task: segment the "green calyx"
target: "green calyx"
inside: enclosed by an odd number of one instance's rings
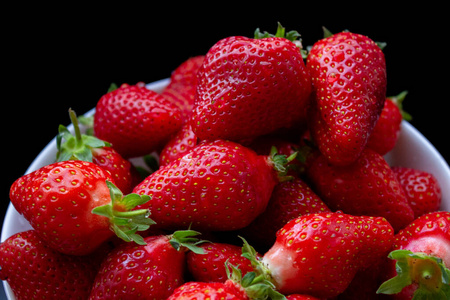
[[[246,273],[243,277],[237,266],[234,266],[227,261],[226,263],[226,267],[228,278],[241,285],[250,299],[277,299],[286,299],[286,297],[277,291],[275,286],[271,280],[270,272],[259,259],[255,250],[244,238],[240,237],[243,241],[242,256],[250,260],[254,271]]]
[[[394,277],[384,282],[377,291],[377,293],[390,294],[396,294],[400,292],[406,287],[414,283],[419,285],[413,296],[412,300],[427,299],[450,299],[450,271],[443,262],[442,259],[421,253],[414,253],[408,250],[395,250],[390,253],[388,257],[396,261],[396,266],[397,276]]]
[[[277,151],[276,147],[272,146],[271,151],[269,156],[269,160],[273,167],[276,172],[277,172],[279,181],[282,182],[287,181],[292,179],[292,176],[288,176],[287,173],[289,169],[289,168],[288,164],[295,159],[298,153],[299,152],[295,152],[289,156],[278,154],[278,149]]]
[[[151,225],[156,224],[153,220],[149,218],[151,212],[147,209],[132,210],[136,207],[149,201],[150,197],[146,195],[139,195],[134,193],[123,196],[123,193],[114,184],[109,181],[105,181],[110,191],[111,202],[105,205],[94,208],[91,213],[106,217],[110,220],[110,228],[118,237],[127,242],[133,241],[140,245],[144,245],[146,244],[142,236],[141,236],[136,232],[148,230]]]
[[[82,134],[81,132],[76,114],[72,109],[69,109],[69,115],[73,125],[75,135],[72,134],[65,126],[61,125],[59,127],[59,132],[56,138],[57,150],[56,160],[59,162],[61,161],[74,160],[79,160],[92,162],[92,153],[91,149],[94,148],[108,147],[112,145],[95,137],[90,135]]]
[[[169,243],[178,251],[187,249],[197,254],[205,254],[203,248],[197,246],[197,245],[208,241],[200,240],[195,237],[202,234],[200,232],[188,229],[189,230],[183,230],[175,231],[169,238]]]
[[[284,38],[292,42],[297,46],[301,53],[303,58],[307,58],[307,51],[303,50],[302,42],[300,38],[302,36],[298,32],[294,30],[286,32],[285,28],[278,22],[278,26],[275,35],[267,32],[268,31],[261,32],[259,28],[256,29],[254,33],[254,38],[257,39],[261,39],[265,38],[274,37]]]
[[[408,93],[408,91],[402,91],[402,92],[395,96],[393,96],[387,97],[393,101],[399,109],[401,113],[403,119],[407,121],[411,121],[412,120],[412,116],[410,114],[403,110],[403,102],[405,98]]]

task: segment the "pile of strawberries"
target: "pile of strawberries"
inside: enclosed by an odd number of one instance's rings
[[[17,299],[376,299],[450,299],[450,212],[439,211],[441,199],[440,185],[432,174],[404,166],[390,167],[382,157],[396,145],[402,119],[401,103],[407,93],[386,98],[386,63],[381,47],[368,37],[347,31],[334,34],[328,32],[307,51],[303,49],[296,31],[287,32],[280,24],[275,35],[256,30],[254,38],[234,36],[220,40],[204,55],[188,59],[173,72],[169,85],[159,94],[146,88],[144,84],[124,84],[107,92],[97,103],[92,127],[83,135],[75,111],[69,110],[75,133],[60,125],[57,140],[58,151],[55,162],[17,179],[11,186],[10,199],[16,210],[27,219],[34,229],[14,235],[0,245],[0,278],[8,282]],[[152,163],[152,168],[136,167],[132,162],[136,156]]]

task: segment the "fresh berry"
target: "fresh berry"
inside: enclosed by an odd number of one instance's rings
[[[283,228],[278,231],[276,241],[270,250],[265,253],[261,262],[262,266],[266,269],[274,283],[278,292],[286,295],[296,293],[305,294],[321,298],[329,298],[337,296],[347,288],[357,271],[371,265],[387,252],[392,245],[394,232],[392,227],[383,217],[354,216],[341,213],[321,213],[305,215],[290,221]]]
[[[244,276],[248,272],[252,272],[253,268],[249,260],[242,256],[242,247],[226,243],[216,242],[206,243],[198,246],[203,249],[203,253],[199,254],[194,252],[189,252],[187,255],[187,265],[189,272],[195,281],[206,282],[224,282],[228,279],[227,275],[226,264],[227,261],[233,265],[238,267]]]
[[[184,283],[185,261],[186,251],[191,250],[201,252],[202,250],[195,245],[199,241],[194,237],[200,233],[190,230],[174,232],[172,235],[165,235],[149,236],[144,239],[146,245],[122,244],[115,249],[105,258],[95,279],[89,299],[137,299],[142,297],[144,299],[166,299],[179,286]]]
[[[329,212],[330,210],[327,206],[301,178],[295,178],[289,181],[282,182],[276,185],[273,191],[268,205],[265,211],[260,215],[248,226],[242,230],[242,234],[251,244],[266,248],[272,246],[276,238],[276,232],[285,225],[288,221],[306,214],[324,212]]]
[[[365,147],[370,136],[381,113],[386,97],[386,65],[384,55],[379,46],[368,37],[350,32],[342,32],[327,37],[315,43],[312,47],[307,59],[307,67],[311,75],[313,87],[313,97],[309,127],[312,136],[320,150],[331,163],[338,165],[345,165],[355,161]]]
[[[282,172],[286,170],[284,166],[288,161],[285,156],[279,155],[263,156],[257,155],[254,151],[239,144],[229,141],[217,140],[213,142],[202,143],[181,157],[153,173],[133,190],[134,193],[151,196],[151,200],[139,208],[148,208],[152,213],[152,219],[156,221],[158,227],[173,230],[181,228],[186,228],[192,224],[192,228],[201,231],[214,231],[233,230],[245,227],[266,209],[273,188],[279,180],[276,169]]]
[[[220,300],[225,299],[229,300],[236,299],[285,299],[285,297],[274,289],[274,285],[267,279],[257,275],[255,272],[248,272],[243,277],[241,270],[237,267],[226,261],[227,279],[225,282],[200,282],[194,281],[186,283],[177,288],[167,300],[183,299],[187,300],[196,299],[212,299]]]
[[[110,175],[100,167],[93,163],[80,161],[64,161],[48,165],[21,177],[12,184],[10,191],[10,199],[16,210],[24,216],[42,239],[51,247],[63,253],[81,255],[90,253],[106,240],[116,234],[124,240],[140,242],[140,237],[135,231],[147,229],[152,222],[148,217],[148,210],[138,210],[130,212],[135,206],[148,201],[148,197],[131,194],[124,197],[120,190],[112,184]]]
[[[196,135],[202,140],[227,139],[235,141],[252,138],[269,133],[284,127],[289,128],[305,117],[305,112],[311,89],[311,82],[299,48],[294,42],[288,40],[285,35],[294,40],[299,36],[291,32],[285,33],[285,29],[279,25],[276,36],[257,38],[250,38],[239,36],[231,36],[217,42],[208,52],[198,74],[197,93],[191,124]]]
[[[370,149],[366,148],[355,162],[346,166],[338,166],[332,165],[324,155],[318,156],[310,165],[307,171],[309,179],[314,190],[319,196],[333,211],[337,210],[341,210],[345,213],[359,215],[382,216],[388,220],[397,231],[412,222],[414,218],[414,213],[407,200],[402,188],[395,175],[390,167],[381,155]]]
[[[172,295],[167,298],[167,300],[190,300],[197,299],[220,300],[248,300],[249,298],[246,294],[232,283],[227,281],[226,283],[218,282],[212,282],[208,283],[204,282],[188,282],[177,288]]]
[[[184,122],[186,122],[190,119],[194,105],[197,81],[197,73],[204,60],[204,55],[191,57],[178,66],[171,75],[170,82],[167,87],[163,90],[162,94],[166,99],[175,104],[180,108]]]
[[[40,238],[33,229],[24,232],[18,233],[10,237],[0,245],[0,278],[7,281],[13,292],[16,300],[29,299],[87,299],[100,264],[95,256],[78,256],[66,255],[52,249],[44,242]]]
[[[408,121],[411,120],[411,116],[402,109],[402,103],[407,93],[406,91],[405,91],[396,96],[386,98],[384,106],[380,116],[376,124],[366,146],[374,150],[382,155],[386,154],[393,149],[398,139],[400,133],[402,120],[404,119]]]
[[[160,153],[159,158],[159,163],[160,167],[167,165],[169,162],[174,160],[184,155],[198,144],[198,140],[189,123],[188,123],[183,126],[179,132],[174,135],[164,147]]]
[[[134,85],[123,84],[119,88],[104,95],[100,99],[97,103],[94,118],[94,132],[97,137],[112,144],[112,147],[117,151],[125,158],[136,157],[146,155],[158,150],[182,127],[182,119],[180,110],[176,105],[170,102],[162,96],[140,84]]]
[[[134,184],[132,174],[134,166],[129,161],[125,159],[116,151],[112,148],[110,144],[95,137],[86,134],[82,134],[79,125],[75,112],[69,108],[69,114],[74,128],[75,136],[63,125],[59,125],[59,133],[57,137],[57,161],[74,160],[79,160],[92,162],[100,166],[110,174],[113,179],[115,184],[123,193],[127,194],[131,192]]]
[[[383,283],[379,288],[378,293],[390,294],[392,298],[402,300],[413,299],[450,299],[450,212],[433,212],[421,216],[416,219],[409,225],[395,235],[395,239],[389,257],[391,259],[388,263],[384,273],[389,280]]]
[[[440,185],[436,178],[431,173],[412,168],[400,167],[391,167],[404,191],[410,207],[413,209],[415,218],[427,213],[439,210],[442,198]]]

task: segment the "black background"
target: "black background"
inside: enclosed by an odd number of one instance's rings
[[[388,95],[395,95],[404,90],[410,91],[403,106],[414,118],[411,123],[431,141],[448,162],[450,158],[447,109],[448,95],[449,61],[446,16],[442,7],[384,6],[378,2],[375,8],[370,1],[361,8],[352,8],[351,4],[331,7],[324,4],[312,5],[298,2],[293,6],[286,4],[254,5],[242,2],[209,2],[208,6],[170,3],[141,5],[119,3],[95,8],[88,6],[14,7],[4,10],[2,25],[2,118],[2,154],[1,217],[9,202],[9,187],[16,178],[20,177],[44,146],[56,135],[58,124],[69,124],[67,111],[70,106],[80,115],[93,108],[112,82],[133,84],[139,81],[149,82],[169,77],[172,70],[189,57],[206,53],[211,46],[220,39],[232,35],[252,36],[256,27],[264,31],[275,32],[278,20],[288,30],[298,30],[302,35],[303,45],[311,45],[322,36],[322,25],[335,33],[346,29],[369,36],[374,40],[387,42],[385,52],[388,78]]]

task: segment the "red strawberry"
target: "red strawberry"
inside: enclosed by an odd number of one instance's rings
[[[279,293],[286,294],[306,294],[321,298],[329,298],[337,296],[345,290],[355,275],[357,271],[371,265],[387,252],[392,244],[394,231],[390,224],[382,217],[353,216],[341,213],[330,213],[308,214],[290,221],[278,231],[276,241],[270,250],[264,254],[260,264],[268,273]]]
[[[384,55],[378,45],[366,36],[349,32],[342,32],[322,39],[314,44],[307,58],[307,67],[311,75],[313,87],[313,100],[309,127],[312,136],[321,151],[331,163],[338,165],[344,165],[355,161],[365,147],[384,105],[386,89],[386,65]]]
[[[59,133],[57,137],[57,161],[74,160],[79,160],[92,162],[100,166],[112,176],[115,184],[123,193],[127,194],[131,192],[133,187],[133,181],[132,174],[134,166],[127,160],[122,157],[118,152],[111,148],[109,143],[99,140],[98,138],[81,133],[77,118],[75,112],[69,108],[69,114],[74,128],[75,136],[63,125],[59,125]]]
[[[198,140],[189,123],[188,123],[183,126],[179,132],[175,134],[171,140],[167,143],[160,153],[159,158],[159,163],[160,167],[167,165],[171,161],[183,156],[187,152],[194,148],[198,144]]]
[[[200,233],[189,230],[184,231],[179,231],[167,236],[163,235],[151,236],[145,238],[146,245],[124,244],[120,245],[109,254],[103,262],[96,278],[89,299],[137,299],[143,297],[143,299],[165,299],[172,294],[173,291],[184,282],[185,260],[186,251],[191,250],[197,251],[201,254],[201,249],[194,245],[198,240],[194,237]]]
[[[167,300],[188,300],[197,299],[220,300],[246,300],[250,298],[241,290],[232,283],[228,281],[226,283],[218,282],[212,282],[208,283],[204,282],[189,282],[184,284],[176,289],[172,295],[167,298]]]
[[[370,149],[366,148],[355,162],[347,166],[339,166],[331,165],[323,154],[312,161],[307,171],[313,189],[332,210],[341,210],[346,213],[351,214],[360,215],[383,216],[390,222],[396,231],[409,224],[414,218],[414,213],[408,202],[399,182],[390,167],[381,155]]]
[[[225,264],[227,261],[233,265],[239,267],[239,268],[244,276],[247,272],[252,272],[253,268],[249,260],[241,255],[242,253],[242,247],[226,243],[213,242],[215,243],[206,243],[198,246],[203,249],[203,253],[199,254],[194,252],[189,252],[187,255],[187,265],[189,272],[195,281],[206,282],[224,282],[228,279],[227,274],[226,266]]]
[[[178,66],[171,75],[170,82],[167,87],[163,90],[162,94],[166,99],[175,104],[180,108],[184,122],[190,119],[194,105],[197,80],[197,73],[204,60],[204,55],[191,57]]]
[[[404,191],[410,207],[413,209],[415,218],[427,213],[439,210],[441,202],[441,190],[440,185],[436,178],[430,173],[417,169],[402,167],[391,167]]]
[[[245,227],[259,215],[266,207],[275,184],[279,181],[276,170],[285,171],[283,165],[289,161],[283,155],[263,156],[257,155],[254,151],[236,143],[228,141],[217,140],[213,142],[203,143],[194,148],[183,156],[154,172],[132,191],[135,193],[150,196],[151,200],[139,208],[148,208],[152,213],[152,218],[160,228],[169,229],[185,228],[192,224],[192,228],[200,230],[213,231],[233,230]]]
[[[276,291],[272,283],[266,279],[260,276],[256,276],[256,272],[248,272],[244,277],[238,268],[227,262],[226,267],[228,279],[224,282],[197,282],[195,281],[186,283],[177,288],[171,296],[166,300],[183,300],[200,299],[221,300],[225,299],[229,300],[236,299],[285,299],[285,297]]]
[[[24,232],[18,233],[10,237],[0,245],[0,278],[8,282],[17,300],[26,299],[87,299],[99,266],[100,265],[95,256],[76,256],[66,255],[52,249],[44,242],[41,240],[34,230],[30,230]]]
[[[367,146],[368,147],[376,151],[382,155],[384,155],[393,149],[397,141],[401,128],[401,123],[403,119],[408,121],[411,120],[411,116],[402,110],[402,103],[407,93],[406,90],[397,96],[386,98],[382,112],[378,120],[368,141]]]
[[[330,210],[327,206],[311,189],[304,181],[298,178],[294,178],[293,180],[282,182],[276,185],[273,191],[268,205],[265,211],[254,220],[250,225],[243,229],[242,233],[251,243],[260,247],[270,247],[275,242],[276,236],[276,232],[285,225],[288,221],[306,214],[324,212],[329,212]]]
[[[378,293],[391,294],[393,299],[416,299],[450,299],[450,212],[433,212],[421,216],[395,235],[395,239],[389,256],[392,260],[388,262],[386,276],[386,278],[392,278],[380,286]]]
[[[180,110],[177,107],[162,96],[153,91],[146,89],[142,84],[132,85],[124,84],[117,89],[102,96],[97,104],[94,119],[94,131],[96,136],[101,139],[110,142],[113,148],[117,151],[125,158],[143,156],[161,148],[182,126],[182,118]]]
[[[63,253],[81,255],[90,253],[106,240],[114,235],[113,231],[123,239],[128,241],[133,240],[140,243],[140,237],[134,232],[147,229],[152,222],[148,217],[148,210],[140,210],[129,212],[134,207],[147,201],[149,197],[132,194],[124,197],[118,188],[112,184],[110,175],[100,167],[93,163],[80,161],[64,161],[48,165],[21,177],[12,184],[10,191],[10,199],[16,210],[24,216],[42,239],[51,247]]]
[[[232,36],[218,41],[208,52],[198,74],[197,93],[191,124],[196,135],[202,140],[227,139],[235,141],[251,138],[277,130],[284,127],[291,127],[300,120],[305,118],[305,110],[308,103],[311,87],[311,82],[299,49],[295,43],[285,38],[285,28],[279,26],[276,37],[250,38],[239,36]],[[288,32],[286,35],[293,40],[299,37],[298,33]]]

